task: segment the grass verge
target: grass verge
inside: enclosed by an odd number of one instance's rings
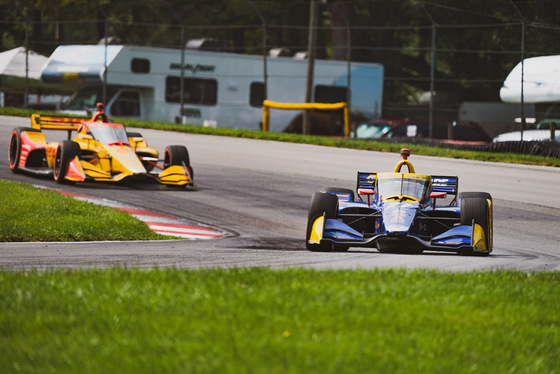
[[[460,150],[413,144],[384,142],[365,140],[359,140],[318,136],[295,134],[265,132],[253,130],[221,128],[209,128],[201,126],[175,124],[163,122],[155,122],[121,119],[113,119],[130,127],[143,128],[199,134],[248,138],[265,140],[309,144],[354,149],[388,152],[399,152],[401,148],[409,148],[413,150],[413,154],[451,158],[497,162],[560,167],[560,159],[556,158],[512,153],[501,153]],[[47,115],[60,115],[60,113],[45,112],[14,108],[0,108],[0,115],[30,117],[33,112]]]
[[[546,272],[531,274],[516,272],[445,273],[421,270],[354,270],[320,271],[297,269],[272,270],[262,268],[181,270],[111,268],[107,269],[0,272],[0,350],[0,372],[117,373],[402,373],[559,373],[560,316],[558,312],[560,272]]]
[[[0,201],[0,241],[5,242],[28,241],[90,241],[113,240],[155,240],[170,239],[170,237],[157,234],[149,229],[145,223],[126,213],[111,208],[77,200],[70,197],[63,196],[55,192],[39,189],[26,184],[4,180],[0,180],[0,190],[2,194]]]

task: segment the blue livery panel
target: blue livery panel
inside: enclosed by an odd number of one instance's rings
[[[432,192],[444,192],[450,195],[457,195],[458,187],[458,177],[454,176],[431,176],[432,184]]]

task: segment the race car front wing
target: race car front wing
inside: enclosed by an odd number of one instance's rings
[[[403,246],[407,241],[414,240],[425,250],[431,250],[455,252],[459,252],[465,250],[473,251],[474,253],[487,251],[487,245],[485,241],[484,231],[481,226],[473,221],[471,225],[464,225],[456,226],[437,236],[428,241],[413,235],[409,235],[397,236],[385,233],[378,234],[368,238],[364,238],[362,234],[341,221],[336,219],[326,219],[324,215],[315,219],[308,241],[312,244],[319,244],[325,241],[329,241],[337,245],[356,247],[375,247],[378,241],[383,238],[390,238],[396,241],[402,240]]]

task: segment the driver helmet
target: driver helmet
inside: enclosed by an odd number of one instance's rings
[[[96,105],[98,110],[103,110],[104,108],[104,104],[100,102],[99,101]]]

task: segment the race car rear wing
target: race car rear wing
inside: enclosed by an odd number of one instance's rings
[[[44,129],[53,130],[68,130],[68,138],[70,139],[71,135],[71,131],[77,131],[80,125],[86,119],[74,117],[64,117],[42,116],[34,113],[31,117],[31,122],[32,128],[38,129],[40,130]]]
[[[377,178],[377,173],[373,172],[358,172],[357,175],[357,185],[356,189],[358,190],[363,189],[374,189],[375,187],[375,182]]]
[[[373,172],[357,172],[357,184],[356,191],[358,195],[367,194],[365,195],[373,194],[375,190],[375,184],[377,177],[377,173]]]
[[[432,184],[432,192],[444,192],[448,195],[454,195],[452,203],[456,202],[458,191],[458,176],[431,176]]]

